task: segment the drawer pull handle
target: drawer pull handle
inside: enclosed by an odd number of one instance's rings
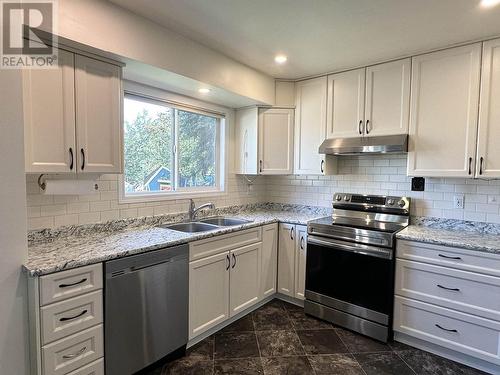
[[[234,262],[232,266],[233,270],[235,268],[236,264],[236,257],[234,253],[232,254],[233,262]]]
[[[58,320],[61,322],[72,320],[80,317],[87,313],[87,310],[85,309],[80,313],[74,316],[70,317],[63,317]]]
[[[438,256],[443,258],[457,260],[462,260],[462,258],[460,257],[447,256],[442,254],[438,254]]]
[[[450,329],[444,328],[438,324],[435,324],[436,327],[440,329],[445,331],[450,332],[458,333],[458,330],[454,329]]]
[[[87,278],[85,278],[81,279],[81,280],[74,283],[66,284],[61,284],[60,283],[59,288],[65,288],[77,285],[85,282],[86,280],[87,282]]]
[[[451,288],[443,286],[439,284],[437,284],[437,288],[438,286],[439,288],[451,291],[457,291],[457,292],[461,290],[458,288]]]
[[[86,351],[87,347],[85,346],[77,352],[72,354],[63,355],[62,358],[65,359],[72,359],[77,357],[81,355]]]

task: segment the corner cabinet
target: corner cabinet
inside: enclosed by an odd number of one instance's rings
[[[307,226],[282,223],[279,228],[278,270],[278,293],[297,299],[305,299],[305,294],[306,259],[307,247]]]
[[[326,124],[326,109],[327,77],[322,77],[313,79],[302,81],[296,83],[296,107],[295,130],[295,153],[294,174],[318,174],[320,175],[324,173],[325,163],[324,155],[319,154],[318,149],[325,138]]]
[[[263,108],[254,107],[236,110],[236,158],[235,173],[242,174],[284,175],[293,173],[293,147],[294,131],[293,126],[294,110],[283,108]]]
[[[25,132],[25,172],[30,173],[122,173],[122,100],[121,67],[111,63],[83,56],[64,50],[59,50],[59,60],[57,68],[40,70],[32,69],[23,71],[23,97]]]
[[[476,141],[479,101],[481,61],[481,43],[473,44],[422,55],[413,58],[412,63],[411,109],[409,133],[408,176],[464,177],[473,177],[475,168]]]
[[[410,59],[405,59],[372,66],[365,68],[335,74],[328,76],[327,138],[338,138],[368,136],[382,136],[404,134],[408,133],[408,127],[410,92],[410,71],[411,63]]]

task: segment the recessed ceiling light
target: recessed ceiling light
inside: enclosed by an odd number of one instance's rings
[[[198,92],[202,94],[208,94],[211,90],[207,88],[201,88],[197,90],[199,91]]]
[[[280,64],[284,64],[287,60],[287,56],[282,54],[278,54],[280,55],[276,55],[274,60],[275,60],[276,63]]]
[[[482,7],[487,8],[493,7],[499,4],[500,4],[500,0],[481,0],[480,4]]]

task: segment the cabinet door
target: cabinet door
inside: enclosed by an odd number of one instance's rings
[[[233,316],[253,305],[259,300],[260,294],[261,264],[261,258],[262,242],[237,249],[231,251],[230,292],[230,316]]]
[[[336,74],[328,76],[328,97],[327,102],[328,106],[327,113],[327,138],[358,137],[364,133],[364,106],[365,84],[365,68],[355,70]]]
[[[478,148],[476,160],[477,165],[476,170],[476,177],[486,177],[495,178],[500,177],[500,149],[497,142],[500,138],[500,39],[484,42],[483,49],[483,57],[481,81],[481,93],[478,138]]]
[[[281,174],[291,174],[293,171],[293,109],[259,109],[259,173],[272,175]]]
[[[481,54],[481,43],[445,50],[414,57],[412,61],[412,78],[409,135],[408,175],[413,176],[462,177],[472,176],[475,152],[479,97],[480,64]]]
[[[53,69],[27,69],[23,71],[23,97],[25,132],[25,172],[53,173],[75,172],[76,168],[75,158],[75,117],[74,94],[74,54],[63,50],[59,50],[58,67]]]
[[[307,226],[296,226],[296,230],[297,234],[296,239],[295,264],[295,297],[299,299],[305,299],[305,288],[306,266],[307,237]]]
[[[296,174],[322,174],[323,156],[319,154],[318,149],[325,138],[326,122],[326,101],[327,81],[326,77],[317,78],[296,83],[296,106],[295,129],[295,160],[294,169]]]
[[[76,55],[76,71],[75,76],[76,98],[76,116],[78,168],[78,172],[109,173],[122,173],[122,104],[121,67],[83,56]]]
[[[238,109],[236,112],[236,118],[235,135],[236,143],[235,147],[236,151],[235,166],[235,173],[242,174],[258,174],[258,108],[248,108]]]
[[[296,234],[295,225],[282,223],[279,227],[279,238],[278,261],[278,292],[287,296],[294,297],[295,293],[294,289],[295,277],[294,278],[295,270],[295,242]]]
[[[229,252],[225,252],[196,261],[190,262],[189,273],[189,337],[190,339],[200,334],[222,322],[229,317],[229,269],[230,263]]]
[[[262,275],[261,280],[261,297],[263,298],[276,293],[277,260],[278,250],[277,248],[278,244],[278,224],[271,224],[263,227],[262,238],[261,270]]]
[[[400,134],[407,134],[408,130],[410,97],[410,77],[411,59],[406,59],[373,66],[366,68],[365,134],[367,135],[380,136]]]

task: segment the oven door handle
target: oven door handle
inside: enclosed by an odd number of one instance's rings
[[[392,259],[393,255],[393,250],[378,247],[363,245],[361,244],[349,243],[328,238],[322,238],[315,236],[309,235],[307,240],[308,244],[310,244],[327,247],[329,248],[342,250],[369,256],[372,256],[385,259]]]

